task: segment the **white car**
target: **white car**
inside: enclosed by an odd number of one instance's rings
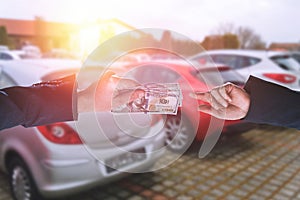
[[[195,55],[191,59],[200,63],[203,65],[214,63],[222,64],[228,66],[235,71],[239,79],[242,77],[244,83],[251,74],[252,75],[263,79],[268,81],[277,83],[293,89],[299,90],[300,70],[300,65],[295,59],[291,57],[290,53],[286,52],[269,51],[257,50],[211,50]],[[228,81],[235,82],[235,77],[232,77],[232,80],[225,80]]]
[[[9,50],[8,46],[4,45],[0,45],[0,51],[6,50],[4,51]]]
[[[297,63],[300,63],[300,51],[294,51],[290,52],[292,57],[299,62]]]
[[[36,59],[41,58],[41,53],[39,48],[35,46],[30,45],[26,45],[28,46],[24,46],[21,50],[10,50],[7,48],[1,48],[0,46],[0,61],[18,60],[23,59]]]
[[[0,50],[0,62],[1,60],[5,61],[14,60],[19,60],[26,57],[25,54],[25,52],[21,50]]]
[[[132,117],[124,116],[119,122],[109,111],[100,113],[87,113],[79,115],[79,119],[83,120],[83,124],[78,122],[64,122],[29,128],[20,126],[0,131],[0,166],[3,171],[8,173],[13,196],[18,200],[39,200],[43,197],[60,197],[87,189],[102,184],[117,180],[131,172],[146,171],[150,169],[161,156],[163,151],[159,151],[164,147],[164,134],[158,131],[163,127],[162,119],[155,116],[142,114],[133,116],[138,122],[134,126]],[[61,66],[73,64],[56,60],[44,60],[9,61],[0,65],[0,88],[16,85],[29,85],[41,81],[45,81],[75,73],[79,70],[79,66]],[[101,129],[96,131],[93,127],[96,123],[101,123]],[[85,135],[79,134],[81,130],[85,131]],[[125,123],[125,128],[119,127]],[[96,119],[95,121],[89,119]]]

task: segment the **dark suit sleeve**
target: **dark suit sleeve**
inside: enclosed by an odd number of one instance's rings
[[[77,118],[77,103],[76,101],[77,97],[73,98],[76,93],[73,93],[75,81],[75,75],[52,81],[35,84],[30,87],[12,87],[0,90],[0,129],[8,128],[13,126],[22,125],[26,127],[41,125],[57,122],[73,120]]]
[[[246,117],[245,116],[244,120],[256,123],[261,123],[292,128],[300,129],[300,93],[289,89],[279,85],[264,81],[255,77],[251,76],[247,82],[244,88],[250,96],[250,107]]]

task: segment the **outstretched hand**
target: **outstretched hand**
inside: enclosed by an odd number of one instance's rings
[[[199,111],[209,114],[213,116],[221,119],[232,120],[236,120],[245,117],[249,109],[250,103],[250,98],[245,90],[231,83],[228,83],[215,88],[210,91],[206,92],[200,92],[190,93],[193,98],[201,100],[209,104],[204,104],[199,106]]]
[[[141,85],[135,81],[131,79],[123,78],[116,76],[114,72],[108,70],[100,79],[98,82],[93,83],[90,87],[78,94],[78,112],[108,111],[123,105],[134,101],[144,95],[144,90],[135,89]],[[94,103],[91,101],[94,100]]]

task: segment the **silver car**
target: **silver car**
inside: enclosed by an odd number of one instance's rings
[[[0,131],[0,166],[3,171],[8,173],[13,197],[18,200],[27,200],[40,199],[44,197],[59,197],[88,189],[97,185],[107,183],[119,179],[130,172],[139,172],[149,170],[159,158],[163,152],[164,146],[164,134],[159,132],[163,126],[163,120],[158,116],[142,115],[115,116],[108,112],[93,114],[88,113],[80,115],[78,122],[64,122],[29,128],[20,126]],[[28,61],[8,62],[0,67],[0,88],[16,85],[28,85],[43,80],[47,80],[60,77],[78,71],[79,67],[60,67],[54,60],[44,61]],[[99,130],[92,127],[98,124]],[[45,66],[49,63],[55,67]]]

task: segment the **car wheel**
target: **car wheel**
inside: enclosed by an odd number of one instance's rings
[[[179,114],[175,116],[171,115],[167,116],[164,127],[165,137],[166,137],[165,142],[167,146],[168,149],[174,152],[182,152],[182,153],[187,150],[193,141],[194,139],[195,134],[193,128],[191,124],[187,118]]]
[[[10,186],[13,198],[16,200],[40,200],[42,199],[38,193],[35,184],[31,175],[27,167],[20,157],[15,157],[10,160],[8,165]]]

